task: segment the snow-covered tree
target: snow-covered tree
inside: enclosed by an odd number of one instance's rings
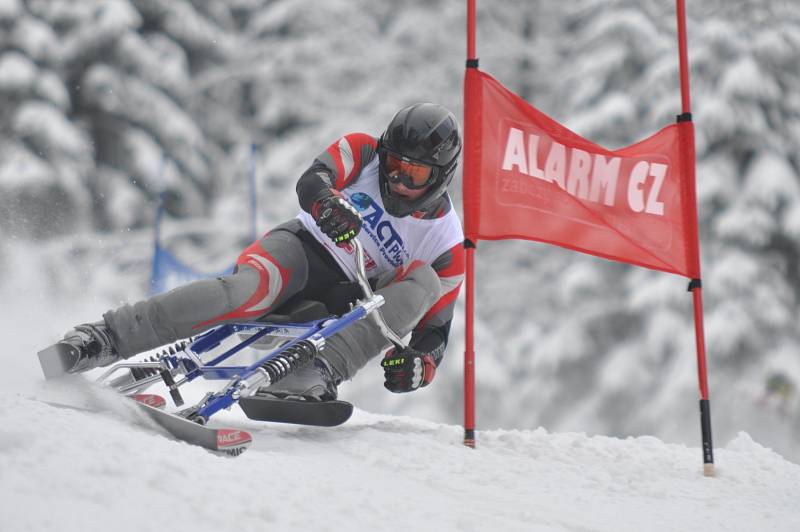
[[[100,229],[136,227],[151,223],[154,198],[160,189],[159,172],[162,155],[172,162],[167,182],[174,190],[173,213],[180,215],[207,211],[213,194],[225,169],[224,156],[233,144],[249,140],[246,130],[204,84],[194,81],[225,64],[238,48],[237,25],[224,5],[209,6],[207,2],[102,0],[80,2],[31,0],[27,2],[8,2],[2,15],[8,37],[0,44],[4,119],[2,185],[7,187],[3,210],[7,225],[22,213],[41,213],[42,220],[28,220],[16,230],[41,236],[70,230],[73,226]]]
[[[82,225],[80,213],[88,210],[92,199],[83,185],[84,176],[93,168],[93,148],[90,137],[70,119],[72,103],[66,81],[59,70],[62,58],[59,38],[52,26],[34,15],[22,2],[14,0],[0,3],[0,25],[3,29],[0,40],[0,224],[6,232],[23,237],[40,237],[69,230]]]

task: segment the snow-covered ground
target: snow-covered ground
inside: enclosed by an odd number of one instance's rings
[[[389,530],[499,530],[554,531],[799,530],[800,514],[795,501],[800,485],[800,467],[759,445],[744,433],[717,451],[717,478],[702,477],[699,450],[644,437],[623,440],[572,433],[552,434],[544,430],[480,432],[478,449],[472,450],[460,445],[461,429],[410,418],[371,414],[359,409],[352,420],[339,428],[327,429],[259,424],[232,412],[223,419],[253,432],[255,442],[249,451],[235,459],[219,457],[138,425],[137,413],[119,407],[102,414],[57,408],[29,398],[28,394],[3,392],[0,396],[0,468],[3,531],[57,530],[66,532],[167,530],[196,532],[221,529],[294,531]],[[46,396],[54,391],[33,386]]]
[[[743,434],[716,448],[717,477],[703,477],[700,450],[647,437],[621,439],[572,433],[551,433],[544,430],[479,432],[477,450],[463,447],[461,427],[408,418],[369,413],[370,405],[360,403],[354,418],[340,428],[322,429],[255,423],[236,410],[220,413],[218,421],[250,430],[256,440],[246,454],[231,460],[170,439],[151,427],[143,426],[137,412],[90,386],[82,375],[62,382],[44,382],[34,352],[76,321],[98,316],[106,303],[87,297],[68,301],[52,300],[27,273],[37,270],[14,263],[15,282],[3,288],[2,335],[4,339],[0,377],[0,531],[61,531],[65,532],[170,530],[198,532],[225,529],[269,531],[416,530],[635,531],[718,530],[800,530],[800,512],[795,499],[800,490],[800,468]],[[103,408],[99,413],[52,407],[39,399]]]

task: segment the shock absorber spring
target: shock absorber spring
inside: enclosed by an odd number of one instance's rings
[[[261,366],[270,377],[270,385],[275,383],[289,374],[293,371],[309,362],[317,355],[318,351],[315,345],[307,340],[303,340],[288,348],[282,353],[267,361]]]
[[[159,370],[156,368],[142,368],[138,367],[136,368],[131,368],[131,373],[135,380],[141,380],[157,374]],[[154,355],[142,361],[144,362],[159,362],[159,357]]]
[[[184,350],[188,343],[191,343],[192,338],[177,342],[163,349],[159,354],[148,357],[142,362],[147,362],[160,363],[163,358],[170,355],[174,355],[178,352]],[[155,375],[161,371],[157,368],[132,368],[131,373],[135,380],[141,380]]]

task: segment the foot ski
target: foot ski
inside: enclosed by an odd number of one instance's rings
[[[353,411],[353,405],[347,402],[338,400],[328,401],[311,401],[279,398],[271,395],[257,395],[252,397],[240,399],[238,403],[247,417],[253,420],[328,427],[340,425],[349,419]]]
[[[213,428],[202,425],[176,415],[161,411],[152,398],[157,397],[163,406],[167,402],[161,397],[146,394],[132,397],[148,416],[175,437],[188,443],[202,447],[213,452],[234,456],[242,454],[252,442],[252,437],[248,432],[234,429]]]
[[[38,352],[38,356],[45,378],[50,379],[61,376],[69,372],[77,363],[79,359],[79,352],[75,347],[65,343],[57,343]]]

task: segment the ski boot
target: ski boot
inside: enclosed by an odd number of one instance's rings
[[[104,321],[79,325],[67,332],[62,340],[38,353],[39,359],[46,379],[59,376],[68,373],[77,373],[86,371],[99,367],[107,366],[120,360],[120,356],[116,352],[112,335]]]
[[[335,401],[338,396],[337,387],[341,382],[342,378],[337,378],[334,371],[326,360],[318,356],[304,366],[298,368],[275,384],[257,389],[257,395],[266,395],[284,399],[311,401]]]

